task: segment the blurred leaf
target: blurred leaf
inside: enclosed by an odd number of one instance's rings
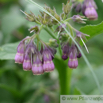
[[[0,88],[0,103],[16,103],[11,93],[4,89]]]
[[[95,47],[88,45],[89,54],[89,56],[85,50],[85,48],[83,49],[85,54],[86,54],[86,56],[92,65],[94,65],[98,66],[102,64],[103,64],[103,51],[97,47],[93,48]],[[80,58],[79,61],[81,66],[84,66],[82,64],[86,65],[85,64],[85,61],[84,63],[83,58]]]
[[[9,12],[5,14],[3,18],[1,20],[2,25],[1,25],[3,33],[7,34],[8,36],[11,32],[12,34],[12,31],[16,29],[25,23],[25,21],[26,21],[22,15],[23,14],[19,12],[21,11],[18,10],[20,10],[18,6],[14,6],[12,7],[11,7]]]
[[[98,89],[96,88],[91,92],[90,91],[89,95],[98,94],[99,94]],[[102,83],[101,88],[103,88],[103,84]]]
[[[81,93],[79,89],[75,88],[74,90],[74,94],[72,95],[81,95]]]
[[[13,43],[11,44],[6,44],[0,47],[0,59],[3,60],[14,59],[16,52],[16,50],[18,43]]]
[[[1,31],[0,32],[0,45],[2,43],[3,39],[3,35]]]
[[[0,88],[2,88],[10,92],[10,94],[11,92],[13,96],[20,97],[21,95],[20,91],[17,90],[12,87],[10,87],[4,84],[0,84]]]
[[[86,34],[90,35],[91,36],[87,38],[90,39],[95,36],[99,34],[103,33],[103,22],[97,25],[86,25],[85,27],[81,27],[80,31]]]
[[[90,72],[88,73],[87,74],[82,76],[79,80],[79,81],[75,83],[76,87],[77,87],[83,92],[86,94],[88,94],[93,91],[97,88],[95,81],[93,78],[93,77]],[[94,71],[98,79],[100,84],[102,85],[103,83],[102,75],[103,73],[103,66],[100,67],[95,70]],[[101,88],[101,90],[102,90],[102,89]]]
[[[50,38],[53,38],[44,30],[42,30],[41,34],[40,32],[40,37],[43,41],[48,42]]]

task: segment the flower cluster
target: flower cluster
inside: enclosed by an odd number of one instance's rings
[[[95,1],[93,0],[80,0],[82,1],[76,0],[72,0],[73,4],[73,8],[77,11],[75,12],[81,12],[81,10],[84,16],[85,16],[90,20],[94,20],[98,19],[98,15],[96,11],[97,7]]]
[[[45,45],[45,43],[43,47],[42,45],[40,52],[34,42],[31,40],[30,39],[28,43],[27,44],[25,40],[29,39],[31,38],[26,37],[28,38],[23,39],[19,44],[17,48],[17,53],[15,57],[15,63],[23,64],[23,69],[26,71],[32,70],[33,74],[36,75],[43,74],[45,72],[49,72],[53,71],[55,67],[54,68],[54,64],[52,60],[53,60],[54,54],[55,54],[53,49],[48,46]]]
[[[61,42],[62,55],[62,59],[65,60],[67,60],[69,56],[68,66],[71,68],[77,68],[78,66],[78,59],[76,58],[81,58],[82,54],[81,56],[81,53],[77,47],[72,40],[72,39],[69,38],[69,35],[63,32],[60,33],[60,38],[59,38]],[[83,42],[84,41],[82,40],[87,38],[85,37],[90,35],[84,34],[83,33],[76,30],[76,32],[74,33],[76,33],[75,37],[74,37],[81,49],[81,45],[80,47],[79,43],[81,39],[82,41],[87,51],[88,52],[89,52],[84,42]],[[60,25],[59,27],[61,27]],[[63,25],[64,27],[64,24]]]
[[[68,62],[68,66],[73,69],[78,67],[78,59],[81,58],[82,55],[80,51],[80,48],[82,48],[80,45],[80,40],[81,40],[88,53],[90,53],[89,52],[85,43],[83,40],[84,38],[86,41],[86,36],[90,36],[88,35],[83,33],[72,27],[70,23],[69,24],[69,20],[71,20],[78,23],[86,23],[85,20],[86,22],[85,15],[88,19],[93,20],[97,19],[98,16],[96,12],[96,8],[97,8],[95,3],[94,0],[84,0],[84,3],[83,0],[73,0],[73,6],[78,12],[82,11],[85,16],[84,16],[76,15],[69,17],[69,16],[71,9],[72,6],[71,5],[70,0],[67,0],[69,1],[65,4],[63,4],[62,12],[59,16],[57,13],[54,7],[53,11],[49,6],[48,8],[47,4],[44,9],[49,13],[43,11],[42,13],[40,10],[41,15],[35,16],[32,12],[29,14],[25,12],[21,11],[26,15],[26,19],[31,22],[34,22],[39,25],[38,26],[36,25],[32,27],[29,29],[30,33],[34,33],[31,37],[27,37],[22,40],[19,44],[17,48],[17,53],[15,57],[15,62],[21,64],[23,64],[23,68],[25,71],[32,70],[33,74],[36,75],[42,74],[45,72],[49,72],[53,71],[55,67],[53,61],[55,53],[56,55],[57,49],[55,49],[59,47],[58,51],[59,51],[63,60],[67,60],[69,58]],[[40,37],[40,33],[42,29],[43,29],[49,33],[53,38],[51,39],[49,39],[49,43],[47,43],[41,40]],[[74,39],[77,42],[78,46],[75,44],[73,40]],[[49,15],[50,12],[51,15],[55,17],[54,18]],[[59,25],[58,21],[61,22],[61,25]],[[53,25],[57,25],[56,31],[55,28],[56,26]],[[73,39],[72,40],[71,37],[72,36]],[[80,3],[78,2],[83,1]],[[68,29],[68,32],[64,32],[67,31]],[[80,47],[79,49],[77,48]]]
[[[81,54],[75,44],[69,45],[71,44],[67,43],[61,48],[63,48],[62,51],[63,52],[62,59],[64,60],[68,59],[69,56],[68,66],[71,68],[77,68],[78,64],[78,62],[77,58],[80,58],[81,56]]]

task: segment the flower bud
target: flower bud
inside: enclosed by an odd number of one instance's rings
[[[57,40],[55,39],[49,39],[49,46],[56,48],[58,47]]]
[[[60,36],[59,40],[60,39],[63,43],[64,42],[68,41],[69,35],[65,33],[61,33]]]
[[[59,20],[60,21],[61,19],[60,16],[55,12],[54,16],[57,20],[54,19],[53,17],[51,21],[52,21],[52,24],[57,25]],[[58,20],[58,21],[57,20]]]
[[[68,43],[66,44],[62,47],[63,54],[62,57],[63,60],[69,59],[68,58],[70,47]]]
[[[26,19],[31,22],[35,22],[36,20],[36,18],[34,14],[30,11],[30,14],[29,14],[25,12],[26,16],[27,16]]]
[[[71,0],[68,0],[66,6],[63,2],[63,8],[62,9],[65,14],[68,15],[71,10],[70,1]]]
[[[34,26],[29,29],[30,33],[34,32],[37,33],[40,31],[38,26],[34,25],[36,26]]]
[[[86,23],[83,21],[86,21],[86,19],[84,19],[85,17],[86,16],[74,15],[72,18],[74,22],[81,23]]]
[[[88,37],[90,36],[79,31],[78,32],[77,30],[76,35],[78,38],[82,38],[86,40],[87,40],[86,37],[87,35]]]
[[[66,28],[66,25],[65,24],[63,24],[57,27],[57,29],[55,30],[55,32],[57,31],[57,32],[63,32],[64,31],[64,28]],[[63,28],[63,27],[65,27]]]
[[[62,57],[63,60],[67,60],[68,58],[69,57],[65,54],[63,54]]]

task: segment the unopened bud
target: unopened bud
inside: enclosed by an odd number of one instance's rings
[[[55,39],[51,39],[49,40],[49,44],[52,48],[53,47],[57,48],[58,47],[57,40]]]
[[[39,32],[39,27],[35,25],[36,26],[34,26],[29,29],[30,33],[34,32],[37,33]]]
[[[35,22],[36,20],[36,18],[34,14],[30,11],[30,14],[29,14],[25,12],[26,16],[27,16],[26,19],[31,22]]]
[[[86,16],[74,15],[72,18],[74,22],[81,23],[86,23],[83,21],[86,21],[86,19],[84,19],[85,17]]]
[[[63,8],[62,9],[65,14],[68,15],[71,10],[70,2],[68,1],[66,5],[63,3]]]

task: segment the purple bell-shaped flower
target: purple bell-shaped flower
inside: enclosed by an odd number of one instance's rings
[[[42,60],[40,58],[41,54],[40,56],[40,53],[37,54],[35,54],[34,53],[33,58],[32,71],[34,75],[39,75],[44,73],[42,62]]]
[[[55,67],[53,62],[52,59],[52,55],[51,51],[46,48],[45,48],[43,52],[43,69],[45,72],[49,72],[53,71]]]
[[[15,63],[17,63],[22,64],[24,60],[25,47],[25,43],[22,41],[21,41],[17,48],[17,52],[15,58]]]

